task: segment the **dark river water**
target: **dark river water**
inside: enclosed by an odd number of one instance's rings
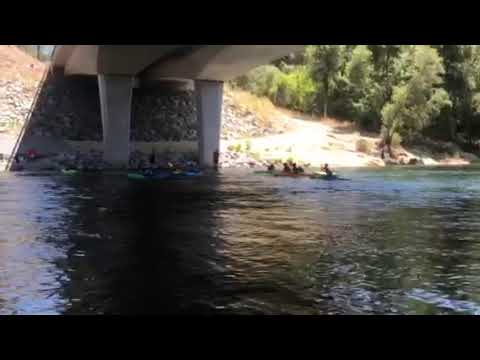
[[[274,178],[242,173],[228,172],[198,180],[150,183],[128,179],[124,176],[76,176],[9,174],[0,175],[0,314],[480,314],[480,169],[419,169],[344,171],[350,181],[329,182],[321,180]]]

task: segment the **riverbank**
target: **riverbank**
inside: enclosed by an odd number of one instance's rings
[[[454,144],[429,142],[408,148],[398,147],[394,149],[395,159],[382,159],[378,145],[380,141],[379,136],[374,134],[363,134],[353,129],[350,123],[342,123],[331,119],[323,120],[301,118],[301,115],[275,109],[275,114],[266,121],[257,121],[246,131],[235,130],[242,127],[241,116],[229,116],[227,135],[224,127],[222,134],[220,165],[224,168],[263,167],[272,163],[280,164],[289,160],[317,168],[328,162],[333,168],[353,168],[410,165],[443,166],[456,166],[467,165],[478,159],[475,155],[463,152]],[[100,170],[109,166],[102,162],[102,143],[98,141],[67,141],[46,137],[30,137],[22,148],[33,148],[43,155],[43,159],[22,164],[18,169],[35,170],[47,169],[52,170],[68,167]],[[174,162],[181,164],[196,159],[197,141],[168,141],[144,142],[132,141],[131,146],[132,153],[129,167],[135,168],[142,162],[148,162],[148,157],[152,150],[156,152],[160,163]],[[0,138],[0,153],[9,154],[16,139],[11,135],[3,134]],[[256,117],[248,107],[239,109],[241,105],[236,104],[228,106],[227,111],[234,106],[252,117]],[[266,128],[273,125],[274,130]],[[264,133],[268,135],[257,136]]]
[[[386,157],[382,159],[379,145],[381,138],[375,134],[362,134],[354,129],[350,123],[341,122],[331,119],[308,119],[299,114],[284,111],[282,121],[290,124],[290,130],[282,134],[253,138],[247,138],[225,141],[221,144],[222,162],[223,167],[236,167],[258,165],[264,165],[268,163],[281,163],[289,160],[314,167],[319,167],[326,163],[336,167],[379,167],[399,165],[456,166],[469,164],[478,159],[474,154],[464,153],[454,144],[445,145],[445,151],[440,151],[431,144],[427,143],[414,147],[406,148],[399,146],[394,149],[395,159]]]

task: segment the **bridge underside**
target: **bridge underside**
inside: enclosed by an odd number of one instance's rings
[[[168,84],[179,87],[195,87],[196,97],[199,140],[199,158],[201,165],[209,167],[214,165],[214,153],[219,150],[223,87],[223,83],[245,73],[254,68],[303,49],[304,45],[61,45],[56,48],[53,59],[53,67],[62,68],[66,76],[75,75],[93,75],[98,77],[102,119],[104,148],[104,159],[116,168],[127,167],[129,158],[129,149],[132,93],[133,87],[157,84]]]

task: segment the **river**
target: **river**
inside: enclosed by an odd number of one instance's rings
[[[152,183],[130,180],[123,176],[73,176],[38,174],[0,174],[0,314],[480,314],[480,168],[464,168],[353,170],[342,172],[350,181],[275,178],[231,171],[197,180]]]

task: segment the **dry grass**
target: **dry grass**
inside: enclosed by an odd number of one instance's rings
[[[226,95],[230,97],[235,105],[240,108],[244,108],[249,111],[257,115],[259,119],[263,122],[265,126],[271,126],[276,118],[280,115],[277,109],[273,103],[267,98],[263,97],[258,97],[246,91],[236,89],[234,90],[227,86],[226,91]]]
[[[356,143],[356,151],[359,152],[366,154],[370,154],[372,150],[372,144],[365,139],[358,139]]]
[[[0,45],[0,80],[8,81],[13,80],[20,80],[27,85],[36,85],[41,80],[47,65],[43,63],[14,46],[12,45]]]

